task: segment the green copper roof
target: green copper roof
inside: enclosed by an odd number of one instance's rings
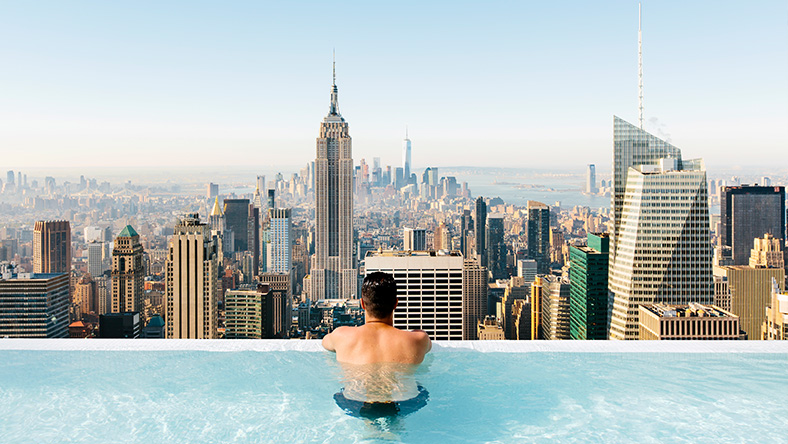
[[[131,237],[138,236],[138,234],[131,225],[126,225],[120,233],[118,237]]]

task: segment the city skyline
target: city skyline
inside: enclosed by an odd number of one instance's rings
[[[7,89],[0,116],[7,123],[0,140],[8,149],[8,168],[111,165],[113,154],[133,150],[139,154],[129,166],[146,166],[154,154],[157,161],[186,167],[216,165],[213,152],[230,149],[237,155],[220,159],[219,165],[249,165],[249,158],[264,163],[276,152],[278,164],[297,165],[309,161],[316,118],[325,109],[319,98],[327,80],[330,48],[337,47],[337,65],[344,84],[343,109],[354,122],[355,158],[381,157],[384,164],[398,165],[404,124],[413,140],[413,169],[434,165],[526,166],[534,154],[556,151],[566,155],[540,157],[544,167],[579,167],[590,162],[606,170],[610,118],[614,113],[635,122],[637,114],[637,1],[600,5],[487,5],[483,11],[461,3],[448,10],[440,4],[371,8],[314,6],[315,16],[280,5],[250,5],[241,3],[219,10],[195,5],[184,18],[180,9],[165,4],[155,17],[120,5],[97,5],[87,14],[79,6],[54,4],[31,11],[24,5],[5,5],[8,39],[16,44],[1,51],[8,65],[15,68],[0,75]],[[767,165],[766,156],[787,145],[788,31],[785,3],[691,5],[646,2],[643,6],[643,38],[646,130],[703,155],[712,171],[716,167]],[[355,25],[326,37],[322,11]],[[295,28],[269,22],[268,17],[299,18]],[[481,163],[473,161],[474,147],[483,144],[487,154]],[[466,125],[468,112],[474,115],[474,125]],[[746,145],[749,156],[738,154]],[[183,23],[172,22],[176,13]]]

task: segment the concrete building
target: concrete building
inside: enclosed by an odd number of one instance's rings
[[[782,245],[782,240],[775,238],[767,232],[763,238],[758,237],[754,239],[754,246],[750,251],[749,266],[755,268],[785,268],[785,260]]]
[[[263,284],[258,284],[256,289],[246,289],[228,290],[225,294],[225,339],[260,339],[264,337],[263,324],[263,311],[266,297],[270,295],[270,286]]]
[[[329,299],[354,298],[358,295],[358,274],[353,261],[353,169],[352,144],[348,124],[338,111],[338,91],[334,74],[329,112],[321,124],[319,137],[316,142],[315,177],[315,251],[311,273],[311,295],[313,299]]]
[[[426,229],[421,229],[407,228],[403,228],[403,251],[424,251],[427,249],[426,240]]]
[[[618,176],[620,161],[628,165],[626,178],[615,176],[614,214],[615,244],[610,266],[609,286],[614,296],[610,332],[610,339],[638,339],[638,305],[659,302],[671,304],[685,304],[692,303],[711,304],[713,300],[712,252],[710,239],[706,172],[702,160],[682,160],[680,150],[616,117],[614,172]],[[664,153],[666,157],[657,158],[655,153]]]
[[[45,274],[52,273],[71,273],[71,231],[69,221],[60,221],[36,221],[34,227],[33,250],[33,272]]]
[[[17,273],[16,267],[6,262],[0,264],[0,337],[21,338],[68,338],[70,273]]]
[[[608,301],[609,234],[605,233],[596,234],[587,233],[587,246],[572,246],[570,250],[570,337],[575,340],[596,339],[608,339]]]
[[[292,304],[293,300],[292,287],[292,273],[262,273],[259,278],[260,283],[270,289],[266,294],[263,306],[264,317],[263,322],[263,333],[265,338],[288,338],[292,322]]]
[[[527,208],[528,219],[527,224],[527,247],[528,257],[537,262],[537,270],[539,274],[545,274],[549,272],[550,264],[550,207],[540,202],[532,201],[527,201]]]
[[[463,289],[464,259],[459,252],[446,253],[422,251],[390,251],[367,253],[365,273],[384,272],[392,274],[398,285],[398,306],[394,313],[394,326],[401,329],[421,329],[427,332],[432,340],[459,340],[473,335],[464,331],[463,318]],[[471,327],[476,330],[476,320]]]
[[[447,226],[444,222],[441,222],[435,230],[434,235],[434,250],[452,250],[451,242],[451,238]]]
[[[705,305],[692,303],[687,305],[645,304],[639,306],[639,339],[644,340],[731,340],[740,339],[739,318],[734,314],[712,305]]]
[[[551,340],[565,340],[570,339],[570,282],[568,278],[550,275],[542,277],[541,312],[541,338]]]
[[[143,263],[143,248],[140,242],[138,233],[128,224],[115,239],[112,257],[112,313],[133,312],[143,313],[144,281],[145,274]],[[143,323],[147,321],[143,316]]]
[[[102,276],[107,269],[105,257],[106,243],[97,241],[89,242],[87,246],[88,254],[88,271],[92,276],[97,277]]]
[[[220,281],[218,274],[218,247],[213,242],[208,225],[201,223],[197,214],[189,214],[176,224],[173,236],[170,238],[166,263],[166,288],[165,297],[167,337],[178,339],[217,339],[217,306]]]
[[[462,317],[463,321],[463,340],[474,340],[479,338],[476,335],[478,331],[474,328],[480,320],[484,319],[488,312],[488,300],[487,269],[478,264],[478,259],[471,259],[465,258],[463,265]]]
[[[477,335],[479,340],[504,340],[505,338],[503,329],[494,316],[486,316],[484,319],[479,321],[477,325]]]
[[[772,280],[771,300],[769,304],[766,308],[766,319],[762,327],[761,338],[765,340],[788,340],[788,295],[781,290],[776,280]]]
[[[721,246],[730,248],[730,254],[734,265],[747,265],[754,239],[763,237],[766,232],[775,238],[785,241],[786,218],[785,195],[785,187],[774,187],[741,185],[743,186],[728,186],[723,189],[720,196],[720,220],[721,224],[720,241]]]
[[[80,313],[84,316],[84,315],[97,312],[98,305],[96,297],[96,285],[90,275],[83,275],[74,286],[74,292],[72,302],[73,303],[78,305]]]
[[[785,270],[780,268],[754,268],[747,266],[726,266],[722,268],[726,274],[727,280],[730,290],[731,312],[740,318],[740,328],[746,332],[748,339],[761,339],[762,326],[765,320],[767,305],[771,302],[772,288],[772,280],[777,280],[779,291],[785,291]]]

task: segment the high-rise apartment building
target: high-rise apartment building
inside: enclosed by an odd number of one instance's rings
[[[754,238],[761,238],[766,234],[771,234],[775,239],[785,240],[786,221],[785,192],[785,187],[744,186],[728,186],[723,189],[720,196],[720,240],[721,246],[730,248],[733,265],[747,265]]]
[[[260,339],[264,338],[263,323],[263,311],[266,297],[270,292],[270,288],[266,285],[258,284],[256,289],[245,289],[227,290],[225,294],[225,339]]]
[[[267,267],[267,272],[280,273],[290,273],[293,267],[292,254],[292,247],[293,243],[292,234],[292,226],[291,209],[287,208],[279,208],[277,209],[269,209],[270,228],[267,257],[268,262]]]
[[[311,276],[312,294],[314,299],[333,299],[357,297],[358,273],[353,262],[353,169],[352,144],[348,124],[338,111],[338,92],[334,75],[329,112],[321,124],[316,146],[315,174],[316,178],[315,207],[315,253]]]
[[[408,251],[422,251],[426,250],[426,229],[415,229],[405,227],[407,228],[403,228],[403,250]]]
[[[71,235],[70,222],[62,220],[60,221],[36,221],[34,227],[33,250],[33,273],[71,273]]]
[[[167,338],[213,339],[217,337],[217,313],[218,291],[220,284],[218,262],[220,253],[212,238],[209,226],[200,222],[199,215],[190,213],[177,223],[169,243],[166,265],[166,288],[165,297],[167,334]]]
[[[112,257],[112,312],[117,313],[137,311],[143,313],[144,282],[143,248],[139,240],[139,234],[128,224],[115,239]]]
[[[401,329],[421,329],[427,332],[432,340],[460,340],[471,335],[470,331],[464,334],[463,311],[463,292],[464,258],[457,252],[448,253],[420,251],[390,251],[378,252],[372,251],[367,254],[365,265],[365,273],[385,272],[393,275],[398,287],[398,305],[394,312],[394,326]],[[475,319],[471,329],[476,330]]]
[[[488,287],[487,270],[479,264],[477,259],[473,259],[465,258],[463,269],[462,315],[463,323],[463,340],[477,340],[478,329],[475,327],[479,321],[484,319],[488,312]]]
[[[475,238],[475,247],[476,255],[479,259],[481,264],[488,264],[486,248],[486,232],[487,210],[486,203],[483,197],[479,196],[475,202],[474,232]]]
[[[0,337],[21,338],[68,338],[69,313],[70,273],[18,273],[14,265],[5,262],[0,264]]]
[[[570,339],[580,340],[593,339],[602,340],[608,338],[608,304],[609,236],[605,233],[587,233],[587,246],[573,246],[570,250]]]
[[[709,304],[713,303],[712,251],[710,241],[707,184],[705,168],[702,160],[682,160],[680,150],[634,126],[616,117],[614,121],[614,229],[609,282],[610,289],[614,295],[610,330],[610,339],[638,339],[638,305],[658,302],[676,305],[694,303]]]
[[[507,249],[504,239],[504,220],[502,215],[492,214],[487,218],[486,237],[487,267],[491,275],[493,280],[501,279],[505,279],[509,276],[506,271]]]
[[[550,207],[540,202],[532,201],[527,201],[527,209],[528,219],[527,224],[527,247],[528,257],[537,262],[537,270],[539,274],[545,274],[549,272],[550,264]]]
[[[568,278],[551,275],[547,275],[542,278],[541,311],[541,320],[542,338],[550,340],[563,340],[570,339],[570,283]]]

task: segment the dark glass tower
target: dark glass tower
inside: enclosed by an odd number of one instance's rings
[[[474,229],[476,244],[476,253],[482,266],[486,266],[487,262],[486,241],[486,231],[487,211],[486,204],[483,197],[479,196],[476,200],[474,224],[475,223]]]
[[[528,257],[537,261],[537,274],[546,274],[549,272],[550,260],[550,207],[540,202],[532,201],[528,201],[527,206],[528,217],[527,230],[527,239]]]
[[[609,235],[605,233],[598,234],[588,233],[587,237],[588,241],[588,246],[573,246],[570,251],[571,264],[570,269],[570,338],[575,340],[596,339],[601,340],[608,339],[608,277],[609,255]]]
[[[755,238],[761,238],[767,233],[784,241],[786,224],[785,191],[785,187],[748,186],[726,186],[721,195],[720,207],[721,215],[721,225],[720,242],[722,246],[731,248],[731,254],[733,261],[733,265],[748,265],[750,254]]]
[[[487,246],[486,250],[488,258],[487,267],[491,273],[493,279],[504,279],[507,277],[506,270],[506,255],[507,251],[504,239],[504,219],[501,217],[491,217],[487,219],[487,234],[486,232]]]
[[[249,250],[249,220],[250,216],[249,212],[250,202],[248,199],[224,199],[224,209],[225,225],[226,229],[232,230],[234,234],[235,246],[234,252]]]

